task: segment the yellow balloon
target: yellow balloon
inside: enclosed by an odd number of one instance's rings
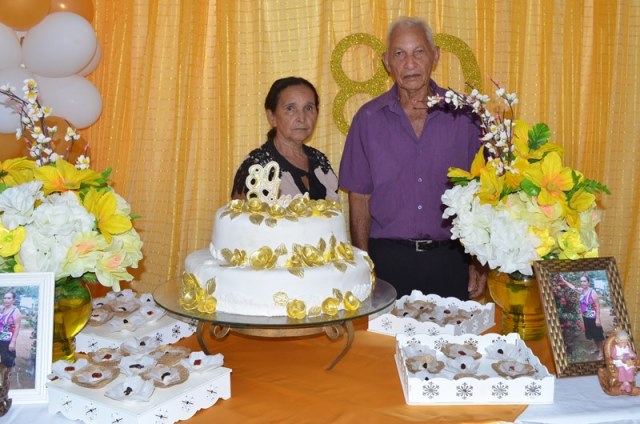
[[[93,3],[91,0],[50,0],[50,8],[49,13],[62,12],[71,12],[77,14],[81,16],[91,23],[94,17],[95,11]]]
[[[17,31],[25,31],[40,22],[49,12],[50,0],[0,0],[0,22],[12,28]]]

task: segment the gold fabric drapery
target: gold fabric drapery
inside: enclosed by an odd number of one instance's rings
[[[599,228],[602,255],[616,258],[636,339],[640,336],[640,187],[636,185],[640,178],[640,121],[634,118],[640,113],[640,31],[640,1],[564,0],[390,1],[248,0],[230,1],[200,0],[94,0],[96,15],[93,21],[104,56],[91,78],[103,96],[103,112],[98,122],[82,133],[91,143],[93,166],[97,171],[112,166],[115,188],[132,203],[134,213],[143,216],[136,224],[144,242],[145,259],[134,284],[143,291],[181,274],[186,253],[208,246],[215,210],[228,199],[234,172],[245,155],[264,141],[268,127],[263,108],[264,97],[273,80],[290,74],[307,78],[317,86],[321,100],[318,126],[310,144],[326,153],[337,171],[345,136],[338,130],[332,115],[333,101],[340,89],[330,70],[331,54],[338,42],[352,33],[368,33],[384,42],[389,22],[401,15],[421,16],[431,24],[435,32],[457,36],[471,47],[479,64],[485,93],[491,91],[489,76],[520,96],[517,116],[532,123],[546,121],[554,132],[553,140],[566,147],[565,163],[608,185],[614,195],[602,197],[604,216]],[[360,44],[347,50],[341,66],[353,80],[363,81],[373,76],[379,61],[372,48]],[[464,90],[458,58],[445,52],[434,77],[441,85]],[[348,100],[344,110],[347,121],[370,95],[358,94]]]

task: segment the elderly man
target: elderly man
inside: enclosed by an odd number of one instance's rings
[[[401,296],[417,289],[423,292],[466,299],[483,294],[486,284],[486,275],[478,264],[467,256],[458,242],[450,240],[450,223],[442,219],[443,208],[440,198],[448,186],[447,172],[449,167],[468,169],[480,145],[480,130],[477,118],[468,111],[451,109],[438,105],[428,110],[426,103],[427,97],[436,94],[444,95],[445,91],[429,78],[439,59],[439,48],[435,46],[431,29],[422,19],[402,17],[390,26],[383,63],[395,81],[391,90],[363,105],[354,117],[346,142],[339,172],[339,185],[349,191],[350,226],[353,245],[369,252],[375,264],[378,277],[392,284]]]

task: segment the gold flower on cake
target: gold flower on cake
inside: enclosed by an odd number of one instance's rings
[[[255,270],[272,269],[275,265],[279,256],[268,246],[264,246],[257,251],[252,254],[249,259],[250,266]]]
[[[334,316],[338,314],[340,305],[340,301],[338,299],[331,297],[329,297],[324,300],[322,304],[322,312],[327,315],[332,316]]]
[[[361,304],[361,302],[351,291],[347,291],[344,296],[344,298],[343,302],[346,310],[350,311],[354,311],[360,308]]]
[[[211,313],[215,312],[217,305],[217,300],[213,296],[216,286],[215,278],[208,280],[204,289],[199,285],[195,275],[188,273],[183,274],[180,296],[178,301],[181,307],[186,310],[189,311],[197,310],[204,313]]]
[[[322,199],[318,200],[312,200],[305,196],[294,197],[287,205],[279,203],[272,203],[263,202],[256,198],[245,200],[235,199],[229,202],[224,210],[221,214],[221,218],[228,216],[233,220],[244,213],[249,214],[249,221],[255,225],[260,225],[263,223],[271,227],[275,226],[279,220],[286,219],[292,221],[296,221],[300,218],[315,216],[329,218],[336,216],[341,212],[341,207],[339,203],[335,201]]]
[[[244,250],[236,249],[232,250],[226,248],[221,250],[221,253],[227,264],[222,266],[241,266],[245,264],[247,260],[247,255]]]
[[[204,291],[199,285],[194,275],[186,272],[183,276],[181,288],[181,292],[179,300],[179,304],[187,311],[195,310],[201,298],[204,293]]]
[[[294,299],[287,302],[287,316],[294,319],[304,319],[306,315],[306,307],[305,303],[301,300]]]

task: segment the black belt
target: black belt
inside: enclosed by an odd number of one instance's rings
[[[416,252],[421,252],[431,250],[440,247],[446,247],[450,246],[455,242],[452,240],[424,240],[402,239],[385,239],[401,245],[414,248]]]

